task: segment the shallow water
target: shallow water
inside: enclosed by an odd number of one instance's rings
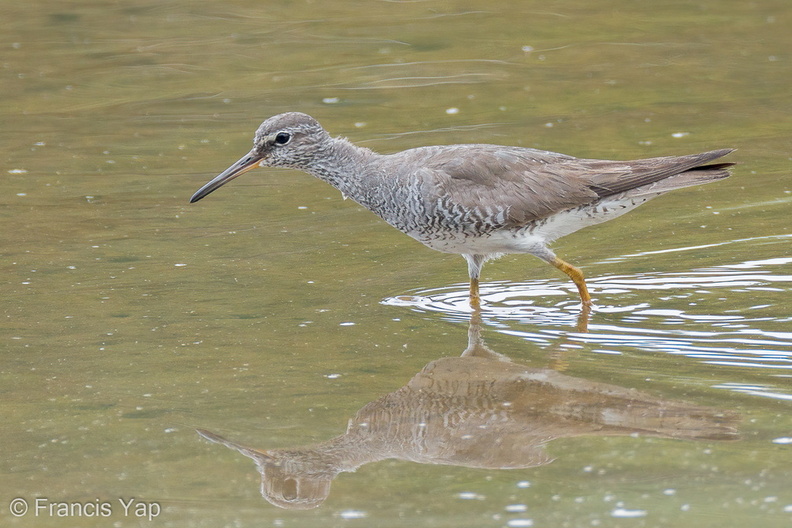
[[[597,3],[498,2],[485,6],[442,2],[222,3],[65,3],[4,4],[0,114],[4,193],[0,201],[3,306],[0,363],[1,444],[0,515],[3,525],[28,526],[274,526],[787,526],[792,520],[792,294],[790,34],[792,8],[784,1],[650,5],[617,0]],[[386,153],[426,144],[485,142],[544,148],[584,157],[633,158],[737,147],[735,173],[725,181],[660,197],[624,217],[568,236],[553,246],[560,256],[583,268],[596,304],[589,317],[582,313],[573,286],[554,269],[529,256],[509,256],[484,267],[481,323],[470,325],[464,260],[426,250],[324,184],[293,170],[260,170],[249,173],[197,204],[186,204],[193,191],[248,150],[254,129],[266,117],[289,109],[311,113],[331,132]],[[260,475],[249,457],[199,437],[196,428],[255,449],[308,452],[370,421],[371,414],[386,415],[379,450],[354,444],[321,505],[308,511],[277,508],[260,496]],[[696,419],[713,422],[717,434],[680,434]],[[530,446],[529,463],[501,445]],[[461,448],[458,439],[482,441],[484,449]],[[301,489],[288,480],[280,492],[296,497]],[[405,393],[414,390],[426,397],[411,407]],[[19,515],[17,497],[28,501],[28,513]],[[648,426],[651,408],[666,417]],[[531,381],[552,392],[518,388]],[[140,511],[119,503],[134,497]],[[60,503],[76,508],[59,516]]]

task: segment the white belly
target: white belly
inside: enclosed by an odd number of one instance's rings
[[[547,241],[540,236],[522,233],[521,231],[499,230],[483,236],[471,236],[456,234],[450,234],[442,238],[426,239],[419,236],[413,237],[431,248],[441,252],[461,254],[476,254],[485,255],[515,253],[533,253],[546,247]]]

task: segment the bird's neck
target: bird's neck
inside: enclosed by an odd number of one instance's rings
[[[343,138],[331,138],[321,146],[321,153],[313,158],[313,162],[306,168],[309,173],[339,189],[346,196],[356,199],[360,193],[360,187],[367,173],[366,169],[372,157],[377,156],[374,152],[366,148],[355,145]]]

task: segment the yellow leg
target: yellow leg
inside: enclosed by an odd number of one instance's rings
[[[478,278],[470,278],[470,297],[469,299],[470,307],[476,311],[480,310],[481,301],[479,293],[479,282]]]
[[[581,300],[584,307],[590,307],[592,304],[591,296],[588,292],[584,277],[582,271],[578,268],[556,257],[554,257],[550,263],[555,267],[563,272],[574,282],[578,289]]]

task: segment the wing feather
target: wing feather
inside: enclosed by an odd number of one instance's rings
[[[728,176],[728,162],[707,166],[706,163],[730,153],[731,148],[687,156],[653,158],[630,161],[618,161],[583,159],[551,152],[525,148],[490,145],[453,145],[441,147],[427,147],[409,150],[397,154],[401,175],[421,178],[429,201],[443,200],[463,210],[480,210],[505,216],[505,226],[521,226],[561,211],[592,203],[604,197],[655,186],[652,192],[659,193],[690,185],[703,183]],[[667,185],[657,186],[651,184],[670,178]],[[690,171],[691,179],[677,176]]]

